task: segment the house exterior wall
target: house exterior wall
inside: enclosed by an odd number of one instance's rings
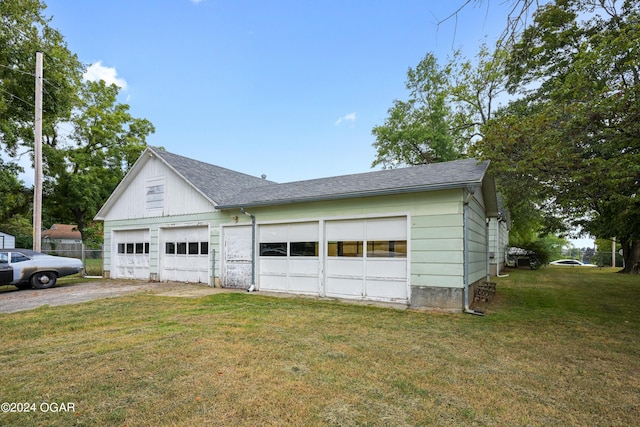
[[[464,246],[463,199],[465,192],[461,189],[294,204],[281,206],[246,208],[255,217],[257,226],[302,221],[324,221],[392,216],[405,216],[408,222],[408,277],[411,305],[429,309],[460,310],[463,306],[464,282]],[[106,249],[104,261],[105,276],[109,276],[112,267],[115,250],[113,238],[115,231],[148,229],[150,238],[149,270],[151,280],[157,279],[160,269],[160,230],[164,228],[186,226],[208,226],[210,235],[210,269],[215,264],[215,270],[210,276],[221,277],[221,251],[222,227],[251,223],[251,218],[235,209],[186,215],[168,215],[153,217],[126,218],[127,214],[141,215],[143,209],[139,206],[130,210],[119,206],[145,197],[136,187],[144,187],[148,177],[158,176],[158,169],[136,177],[136,185],[131,185],[122,200],[118,202],[108,214],[104,224]],[[483,280],[486,275],[487,252],[485,215],[482,201],[474,198],[469,205],[469,276],[471,284]],[[172,183],[170,176],[165,169],[166,182]],[[170,194],[185,189],[183,184]],[[177,179],[173,185],[181,183]],[[167,193],[171,188],[167,184]]]
[[[105,217],[105,221],[127,219],[137,219],[153,217],[175,216],[214,211],[214,205],[209,201],[164,163],[156,157],[151,157],[122,193],[116,204],[111,208]]]
[[[490,273],[493,277],[505,268],[505,255],[508,244],[509,235],[509,231],[507,222],[503,220],[499,220],[496,218],[490,218],[489,229],[490,242],[489,246],[490,260]]]

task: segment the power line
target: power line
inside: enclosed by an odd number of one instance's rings
[[[30,76],[35,77],[35,74],[32,72],[23,71],[19,69],[14,66],[4,65],[6,64],[0,64],[0,67],[5,68],[9,70],[17,72],[21,74],[29,75]]]
[[[33,108],[35,108],[35,105],[5,90],[1,88],[0,87],[0,91],[1,91],[10,96],[21,101],[27,105]]]

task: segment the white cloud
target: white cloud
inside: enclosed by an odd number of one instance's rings
[[[335,123],[336,126],[338,126],[344,122],[350,121],[351,123],[355,122],[356,118],[356,113],[354,112],[345,115],[339,118]]]
[[[105,81],[108,85],[115,84],[122,89],[127,89],[127,82],[122,78],[118,77],[117,72],[115,68],[103,66],[101,61],[98,61],[87,68],[86,72],[83,75],[84,79],[91,81],[97,81],[101,80]]]

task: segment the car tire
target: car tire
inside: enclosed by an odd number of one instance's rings
[[[30,283],[19,283],[14,285],[20,290],[32,289],[32,284]]]
[[[31,278],[31,283],[33,287],[37,289],[46,289],[54,286],[56,282],[57,277],[56,277],[55,273],[49,272],[36,272]]]

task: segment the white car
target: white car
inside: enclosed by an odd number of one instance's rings
[[[80,259],[48,255],[28,249],[0,249],[0,285],[13,285],[21,289],[35,288],[40,289],[46,289],[54,286],[58,277],[66,276],[75,274],[83,270],[84,266]]]
[[[597,267],[597,265],[593,264],[587,264],[575,259],[562,259],[564,260],[559,260],[548,263],[551,265],[565,266],[576,267]]]

